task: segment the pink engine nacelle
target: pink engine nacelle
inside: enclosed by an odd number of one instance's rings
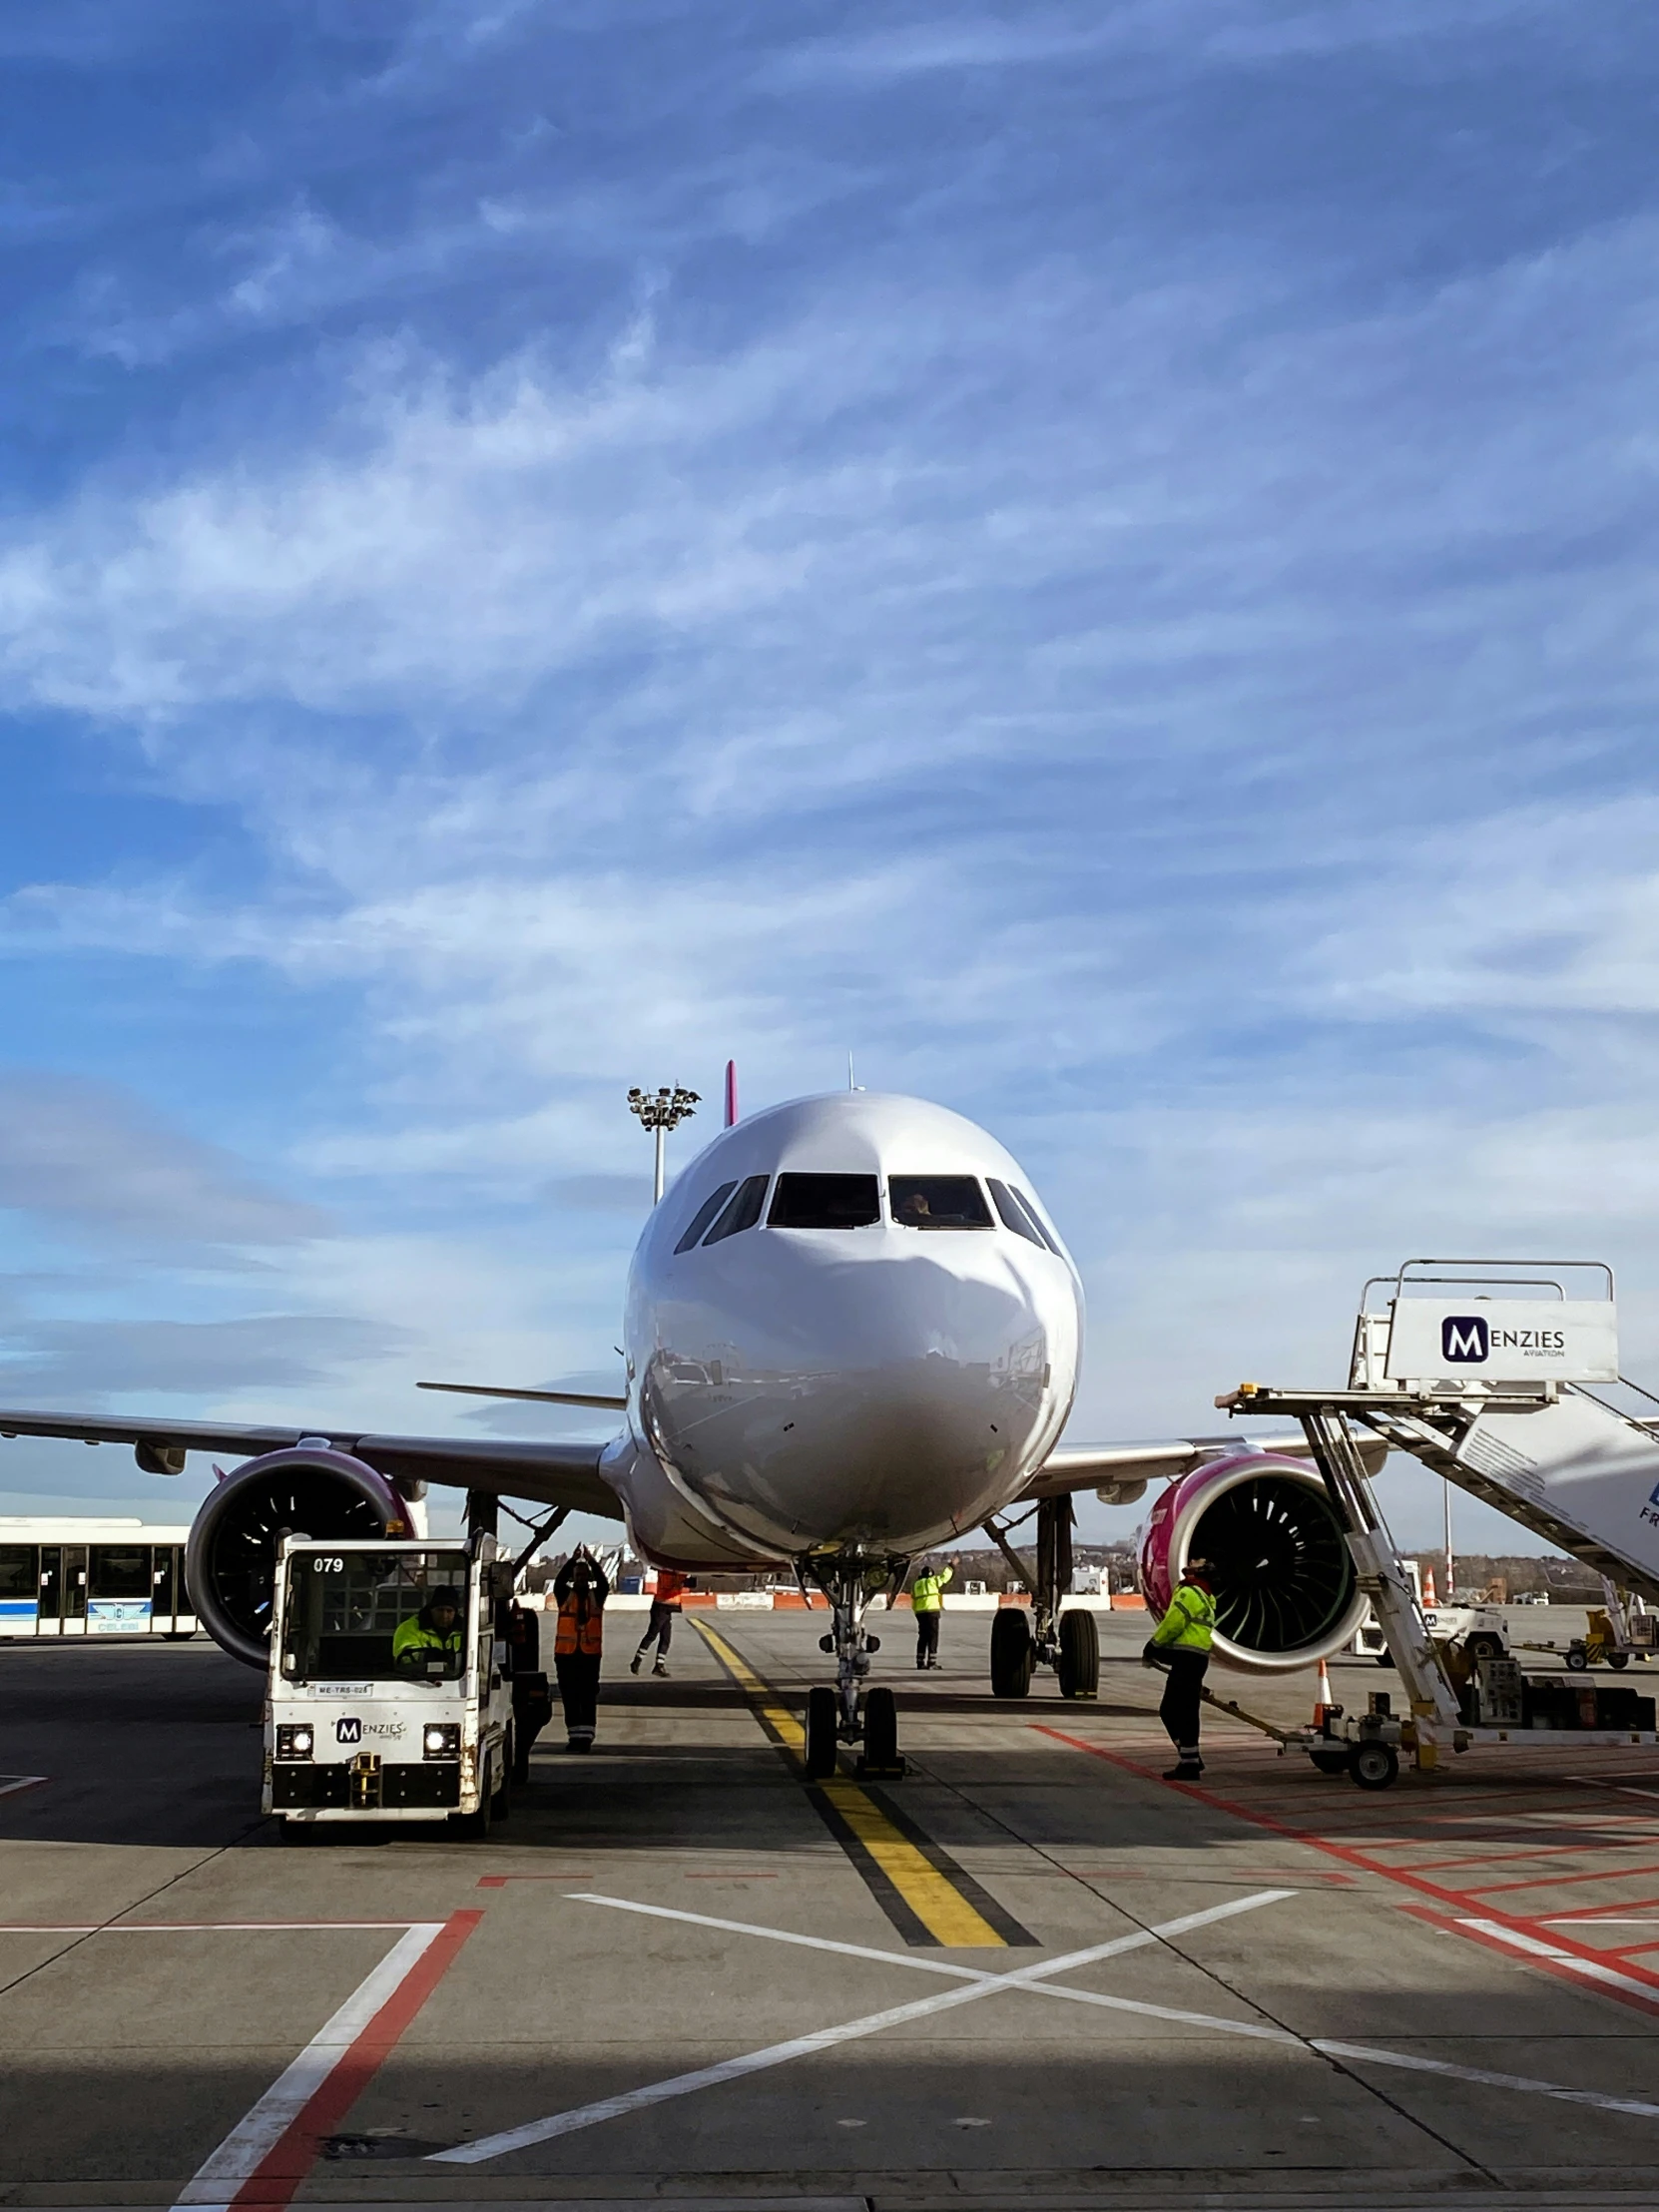
[[[1207,1557],[1217,1570],[1220,1613],[1233,1633],[1214,1632],[1215,1658],[1252,1673],[1292,1673],[1330,1658],[1352,1641],[1366,1615],[1368,1600],[1359,1588],[1340,1522],[1317,1470],[1306,1462],[1274,1454],[1246,1451],[1208,1462],[1169,1485],[1152,1508],[1140,1545],[1140,1583],[1152,1620],[1163,1616],[1188,1557]]]

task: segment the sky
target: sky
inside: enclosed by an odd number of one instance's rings
[[[1031,0],[1000,8],[607,0],[15,0],[0,27],[0,1401],[473,1432],[526,1417],[415,1393],[417,1377],[611,1384],[626,1259],[650,1200],[649,1147],[624,1108],[630,1084],[689,1083],[706,1097],[674,1160],[712,1131],[728,1055],[749,1107],[845,1082],[935,1097],[985,1124],[1020,1157],[1080,1261],[1091,1327],[1071,1441],[1213,1432],[1218,1389],[1341,1379],[1361,1283],[1414,1254],[1601,1257],[1620,1272],[1625,1371],[1659,1385],[1659,810],[1655,565],[1659,536],[1659,27],[1646,0]],[[186,1515],[212,1476],[144,1477],[123,1451],[0,1446],[0,1509]],[[1439,1484],[1396,1469],[1384,1497],[1403,1541],[1438,1538]],[[1520,1530],[1460,1503],[1466,1544],[1535,1549]],[[1123,1535],[1138,1515],[1088,1507],[1085,1534]]]

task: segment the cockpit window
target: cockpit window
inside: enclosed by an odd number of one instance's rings
[[[728,1181],[717,1188],[700,1206],[675,1248],[676,1255],[682,1254],[695,1247],[736,1188],[736,1181]]]
[[[998,1215],[1005,1227],[1017,1235],[1043,1249],[1043,1243],[1033,1223],[1007,1186],[996,1178],[987,1178],[987,1184]]]
[[[704,1240],[706,1247],[754,1227],[761,1219],[769,1177],[760,1173],[744,1180]]]
[[[1024,1211],[1041,1241],[1050,1252],[1058,1256],[1060,1248],[1044,1223],[1033,1201],[1016,1187],[1012,1187],[1011,1194],[1016,1202]]]
[[[912,1176],[893,1175],[888,1178],[890,1215],[898,1225],[917,1230],[975,1230],[992,1228],[992,1220],[977,1180],[970,1176]]]
[[[734,1179],[722,1184],[708,1196],[699,1208],[675,1248],[676,1254],[684,1253],[696,1246],[738,1186]]]
[[[779,1177],[768,1226],[801,1229],[849,1229],[872,1224],[879,1220],[878,1184],[875,1175],[845,1174],[785,1173]]]

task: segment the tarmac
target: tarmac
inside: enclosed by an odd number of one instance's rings
[[[285,1845],[259,1812],[262,1682],[207,1643],[0,1645],[0,2204],[30,2206],[675,2205],[817,2212],[941,2207],[1399,2207],[1450,2195],[1465,2207],[1659,2204],[1659,1754],[1550,1741],[1486,1749],[1373,1795],[1212,1718],[1201,1787],[1168,1786],[1141,1615],[1106,1618],[1099,1698],[1068,1704],[1041,1672],[1022,1703],[988,1696],[988,1615],[945,1614],[941,1671],[916,1675],[903,1614],[886,1624],[875,1676],[898,1690],[905,1779],[808,1786],[798,1761],[805,1688],[825,1675],[814,1617],[720,1610],[677,1626],[668,1681],[627,1674],[634,1617],[611,1622],[598,1749],[577,1760],[550,1731],[507,1823],[478,1843],[402,1828]],[[1308,1717],[1314,1678],[1217,1685],[1286,1721]],[[1332,1669],[1337,1695],[1357,1706],[1391,1676],[1352,1660]]]

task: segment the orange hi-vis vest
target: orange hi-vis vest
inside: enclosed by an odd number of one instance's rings
[[[554,1648],[556,1657],[578,1653],[598,1657],[602,1649],[602,1608],[592,1590],[571,1589],[559,1609]]]

